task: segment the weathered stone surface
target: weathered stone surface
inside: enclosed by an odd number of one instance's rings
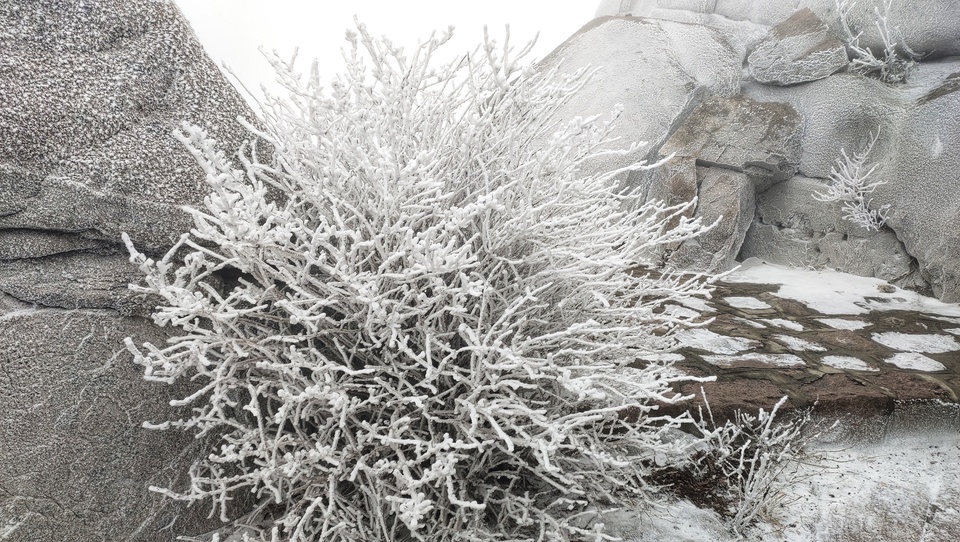
[[[9,97],[0,111],[0,228],[24,228],[87,232],[115,242],[124,230],[141,246],[159,248],[169,244],[193,223],[179,205],[200,203],[206,192],[201,169],[172,133],[184,120],[202,125],[229,150],[236,149],[246,133],[235,117],[251,117],[243,102],[208,58],[172,2],[133,3],[119,0],[102,0],[83,3],[59,0],[7,2],[0,5],[0,26],[8,32],[0,44],[0,96]],[[15,187],[16,196],[5,197]]]
[[[760,191],[772,184],[788,179],[796,173],[801,151],[800,145],[803,119],[791,105],[782,103],[759,102],[743,96],[713,97],[700,104],[669,138],[660,151],[663,156],[673,155],[695,157],[698,165],[720,167],[747,174],[755,180]]]
[[[799,176],[774,186],[757,196],[756,218],[746,234],[738,260],[757,257],[769,262],[799,267],[828,267],[856,275],[881,278],[903,287],[926,288],[926,284],[919,275],[916,263],[893,232],[888,229],[868,231],[843,219],[840,204],[817,201],[813,194],[825,191],[826,185],[820,181]]]
[[[754,79],[762,83],[785,86],[821,79],[845,68],[848,64],[846,46],[830,32],[828,25],[808,8],[803,8],[786,20],[772,28],[765,38],[760,41],[748,58],[750,72]]]
[[[608,116],[620,104],[624,107],[611,135],[620,138],[619,148],[625,148],[632,142],[648,142],[648,146],[631,155],[612,157],[597,164],[597,170],[609,171],[648,158],[682,119],[704,98],[713,95],[732,95],[740,90],[741,60],[720,32],[703,26],[628,17],[607,17],[595,20],[581,29],[541,62],[540,69],[558,68],[563,72],[571,72],[587,66],[600,68],[585,88],[562,106],[556,117],[560,123],[579,116],[598,115]]]
[[[55,307],[67,309],[90,308],[107,308],[116,310],[123,314],[151,314],[156,299],[146,299],[128,289],[128,284],[139,282],[143,274],[123,255],[106,256],[92,253],[75,252],[35,259],[0,261],[0,290],[22,301],[48,307]]]
[[[141,250],[162,251],[193,224],[184,207],[199,204],[207,191],[202,170],[172,133],[184,120],[204,126],[230,154],[246,135],[236,116],[253,116],[208,58],[172,1],[130,2],[123,0],[35,0],[0,3],[0,248],[0,539],[15,542],[169,541],[181,535],[194,535],[212,529],[206,510],[151,494],[148,486],[178,486],[197,454],[203,453],[189,433],[144,431],[140,423],[181,418],[185,413],[170,406],[168,400],[188,394],[191,390],[146,382],[124,351],[123,337],[162,345],[166,336],[148,320],[124,315],[148,313],[152,303],[129,291],[126,284],[140,278],[119,241],[121,232],[128,232]]]
[[[676,268],[703,271],[722,271],[731,267],[743,241],[745,234],[753,219],[755,206],[754,188],[750,180],[744,174],[719,168],[696,168],[699,180],[698,203],[695,216],[700,217],[704,224],[717,224],[714,228],[698,237],[683,243],[669,258],[670,265]]]
[[[635,9],[650,16],[670,20],[694,18],[706,24],[713,20],[747,22],[769,27],[781,23],[799,9],[808,8],[838,31],[839,25],[834,0],[712,0],[628,0],[617,3],[615,0],[601,3],[596,16],[631,14]],[[952,0],[915,0],[908,2],[892,2],[888,23],[890,28],[897,29],[898,39],[929,59],[960,54],[960,4]],[[884,10],[888,0],[859,0],[854,3],[847,19],[854,31],[862,33],[860,44],[881,52],[884,48],[876,24],[875,9]]]
[[[40,190],[41,179],[38,175],[25,169],[12,166],[8,164],[0,164],[0,217],[22,211],[28,205],[29,201],[37,196]]]
[[[196,533],[207,511],[196,507],[189,509],[148,491],[148,485],[173,485],[190,463],[192,436],[182,433],[143,430],[141,422],[166,420],[172,413],[167,401],[187,393],[182,387],[168,387],[146,382],[123,348],[122,339],[130,335],[162,345],[164,337],[147,320],[119,317],[109,311],[28,310],[0,316],[0,465],[0,531],[6,540],[20,542],[43,542],[121,540],[169,542],[175,534]]]
[[[79,234],[39,230],[6,229],[0,231],[0,260],[12,260],[30,258],[38,258],[55,254],[77,251],[108,251],[115,248],[115,244],[86,238]]]
[[[879,165],[872,178],[885,183],[871,194],[874,206],[890,205],[887,223],[910,255],[918,261],[921,274],[937,296],[946,301],[960,300],[960,193],[957,189],[956,173],[960,168],[960,88],[952,74],[960,72],[960,60],[950,59],[918,66],[908,86],[891,87],[869,78],[843,73],[795,87],[745,86],[746,93],[756,99],[789,102],[804,115],[806,122],[803,138],[800,171],[804,176],[826,178],[839,159],[841,149],[851,153],[863,150],[871,138],[871,133],[881,133],[867,161]]]

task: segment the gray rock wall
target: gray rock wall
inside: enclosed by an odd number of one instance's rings
[[[960,4],[951,0],[927,0],[892,3],[888,23],[896,39],[925,55],[909,73],[905,83],[892,84],[847,70],[834,0],[772,0],[761,2],[742,0],[626,0],[601,2],[597,15],[632,16],[648,25],[671,22],[721,31],[740,58],[744,76],[738,91],[701,99],[701,106],[679,110],[670,125],[655,125],[636,132],[627,126],[626,139],[636,139],[636,134],[661,143],[660,154],[693,157],[698,167],[717,167],[745,173],[750,179],[757,213],[740,246],[736,242],[710,243],[714,247],[741,251],[740,257],[758,256],[774,263],[819,267],[825,266],[852,273],[882,278],[903,286],[927,290],[946,301],[960,301],[960,133],[960,55],[960,34]],[[813,195],[826,189],[843,156],[862,152],[878,132],[880,136],[867,157],[866,169],[877,166],[869,180],[882,182],[866,199],[869,209],[887,209],[887,221],[879,231],[867,231],[846,221],[839,205],[815,201]],[[632,176],[648,198],[690,193],[690,180],[677,184],[682,168],[672,163],[666,173],[648,172]],[[860,43],[881,54],[875,7],[884,12],[884,0],[858,0],[847,18],[854,30],[864,30]],[[601,57],[632,64],[632,72],[658,74],[658,64],[610,40]],[[762,140],[783,130],[784,124],[797,127],[796,145],[789,139],[780,151]],[[697,215],[722,216],[719,198],[699,202]],[[708,104],[742,104],[740,115],[706,110]],[[706,256],[674,260],[674,264],[698,268]],[[727,252],[714,254],[710,265],[732,261]],[[738,223],[742,210],[734,217],[724,217],[724,223]],[[747,162],[775,174],[765,176],[755,167],[744,167]],[[619,97],[629,111],[633,105],[623,94]],[[783,114],[768,114],[782,107]]]
[[[144,316],[152,312],[152,301],[132,294],[126,285],[139,277],[119,239],[127,231],[138,246],[159,254],[193,224],[182,205],[197,205],[206,192],[202,171],[172,133],[184,120],[203,126],[223,143],[223,149],[235,149],[246,135],[236,116],[253,116],[205,54],[173,2],[112,0],[20,0],[0,3],[0,189],[0,413],[0,540],[23,542],[166,541],[208,529],[207,507],[185,507],[146,490],[151,485],[176,485],[199,450],[191,435],[143,430],[140,424],[183,416],[168,405],[170,399],[185,395],[186,389],[143,382],[142,369],[133,365],[121,342],[126,336],[163,345],[165,335]]]

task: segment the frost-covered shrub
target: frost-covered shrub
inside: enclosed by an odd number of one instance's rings
[[[894,84],[905,82],[920,56],[904,42],[900,42],[894,33],[897,29],[890,29],[889,16],[893,0],[887,0],[883,14],[878,8],[874,8],[875,24],[884,47],[882,52],[876,52],[868,47],[861,46],[859,40],[862,32],[855,32],[849,25],[847,17],[855,3],[848,0],[835,0],[839,20],[847,47],[852,56],[849,69],[855,73],[876,77],[884,82]]]
[[[703,228],[683,216],[684,206],[637,205],[612,182],[617,172],[581,174],[582,164],[604,154],[611,123],[595,117],[560,123],[553,114],[588,77],[541,74],[521,65],[508,47],[487,46],[438,68],[430,59],[447,38],[431,39],[408,56],[389,42],[372,38],[362,27],[351,37],[347,70],[325,91],[315,75],[303,79],[280,61],[274,62],[291,96],[269,100],[263,129],[249,129],[272,149],[268,160],[255,144],[239,155],[239,170],[200,128],[185,126],[180,136],[206,172],[211,191],[191,233],[156,262],[125,242],[145,275],[145,285],[134,288],[163,298],[153,320],[177,331],[167,345],[126,343],[150,381],[196,380],[200,389],[177,403],[193,407],[193,417],[152,426],[196,431],[220,440],[192,469],[189,489],[152,488],[178,500],[210,501],[226,521],[232,500],[253,494],[261,503],[243,520],[256,540],[390,541],[607,540],[597,526],[579,527],[578,514],[602,504],[644,502],[654,490],[644,481],[653,467],[681,460],[687,445],[665,438],[682,420],[656,414],[655,403],[681,400],[669,388],[679,377],[666,365],[650,364],[625,383],[616,369],[639,355],[669,349],[689,314],[670,303],[710,291],[705,278],[639,273],[634,268],[655,259],[658,246],[690,238]]]
[[[809,432],[812,426],[810,410],[796,412],[789,416],[776,416],[788,397],[784,397],[769,410],[759,409],[757,416],[737,410],[732,419],[718,425],[707,403],[705,415],[702,411],[694,424],[695,431],[704,437],[690,465],[677,470],[685,475],[687,486],[702,489],[702,494],[693,497],[725,516],[730,529],[739,536],[759,519],[769,518],[772,512],[783,503],[783,490],[797,480],[799,463],[806,455],[805,447],[813,437]]]
[[[867,158],[879,137],[879,130],[863,150],[850,156],[841,148],[841,157],[831,171],[829,176],[831,183],[824,192],[816,192],[812,195],[817,201],[842,203],[843,218],[869,231],[878,230],[885,224],[890,205],[871,208],[872,200],[867,198],[874,190],[885,183],[885,181],[868,181],[877,167],[876,163],[868,168],[866,164]]]

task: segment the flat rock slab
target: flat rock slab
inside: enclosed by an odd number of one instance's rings
[[[785,21],[775,26],[757,45],[748,58],[748,63],[751,74],[756,81],[766,84],[785,86],[822,79],[848,66],[846,46],[830,32],[829,25],[808,8],[802,8]]]
[[[696,157],[698,165],[725,168],[746,174],[754,178],[761,191],[773,184],[790,178],[796,173],[800,162],[803,119],[794,107],[786,103],[760,102],[744,96],[709,98],[699,105],[665,143],[660,152],[662,156],[674,155]]]
[[[890,415],[901,403],[918,400],[960,404],[960,316],[944,316],[942,312],[904,309],[911,302],[900,299],[902,292],[878,293],[870,302],[876,307],[888,303],[897,308],[841,313],[834,311],[822,312],[799,301],[782,297],[776,284],[720,282],[713,298],[697,309],[708,324],[681,335],[680,359],[675,366],[691,376],[715,376],[715,382],[683,384],[677,391],[696,396],[694,404],[703,404],[702,387],[714,413],[726,419],[737,410],[752,411],[773,406],[781,397],[788,396],[788,408],[814,407],[819,414],[865,418]],[[960,315],[960,306],[943,305]]]

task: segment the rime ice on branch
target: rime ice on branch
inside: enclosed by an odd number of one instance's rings
[[[154,488],[178,500],[212,500],[225,520],[231,500],[252,491],[261,501],[245,521],[257,526],[256,540],[555,540],[610,539],[582,520],[595,507],[649,500],[654,490],[645,480],[653,467],[683,460],[687,445],[664,437],[683,420],[657,415],[655,404],[679,401],[669,387],[681,378],[667,365],[651,364],[625,384],[615,370],[639,356],[672,348],[674,331],[690,322],[677,301],[710,293],[709,279],[631,271],[657,260],[658,247],[691,238],[704,228],[683,215],[689,205],[640,204],[611,181],[618,172],[580,174],[582,163],[604,154],[612,119],[580,118],[564,124],[552,116],[557,106],[582,87],[590,74],[538,73],[520,63],[525,53],[489,40],[475,52],[438,67],[431,59],[449,37],[432,38],[409,54],[360,27],[350,39],[346,71],[327,90],[320,87],[315,66],[312,77],[297,76],[291,63],[273,62],[291,95],[268,101],[263,129],[248,126],[258,142],[241,151],[239,169],[199,127],[185,126],[180,137],[204,167],[211,192],[195,215],[196,227],[157,262],[127,245],[147,280],[136,289],[163,297],[153,320],[177,331],[165,346],[127,344],[152,381],[197,380],[200,389],[179,403],[194,407],[193,418],[157,424],[222,436],[218,447],[191,469],[192,485],[183,492]]]

